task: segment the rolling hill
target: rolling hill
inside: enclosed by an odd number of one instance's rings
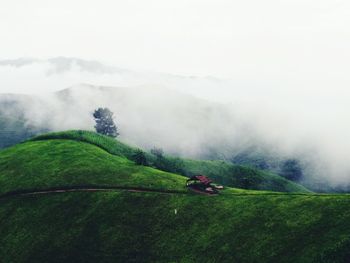
[[[321,192],[347,191],[349,187],[344,183],[334,182],[329,175],[330,160],[322,158],[317,148],[306,146],[295,147],[294,150],[281,150],[280,145],[290,140],[265,140],[262,135],[271,133],[262,133],[250,115],[240,111],[232,105],[207,101],[176,90],[170,90],[161,85],[131,86],[102,86],[83,84],[72,86],[66,89],[51,93],[33,94],[0,94],[0,149],[10,146],[43,132],[76,129],[85,129],[90,130],[94,124],[91,114],[93,110],[101,106],[110,108],[115,114],[117,125],[121,133],[121,139],[126,142],[134,144],[144,149],[161,148],[167,153],[185,158],[215,160],[222,160],[235,164],[254,167],[296,181],[312,191]],[[296,160],[300,165],[301,178],[294,179],[287,174],[283,166],[290,160]],[[248,187],[253,183],[247,181],[243,186]],[[10,120],[1,116],[11,116]],[[21,122],[16,124],[13,120]],[[70,85],[61,85],[65,87]]]
[[[170,172],[178,173],[189,177],[198,174],[204,174],[214,179],[219,183],[229,186],[247,189],[279,191],[284,192],[310,192],[306,188],[291,181],[287,180],[280,176],[264,171],[244,166],[235,165],[222,161],[193,160],[176,158],[169,156],[164,156],[160,162],[157,162],[156,157],[149,153],[145,153],[149,164],[156,168]],[[84,142],[92,144],[102,148],[113,155],[120,156],[132,160],[136,149],[109,137],[87,131],[67,131],[65,132],[50,133],[34,137],[32,141],[59,139],[71,140]]]
[[[184,186],[186,178],[180,175],[165,172],[149,167],[135,165],[128,157],[132,148],[115,141],[121,147],[112,147],[104,137],[84,132],[61,133],[58,140],[58,134],[49,134],[4,150],[0,152],[0,257],[2,262],[348,262],[350,243],[350,196],[344,194],[284,193],[235,189],[227,187],[217,196],[198,195],[188,191]]]
[[[18,120],[20,116],[25,125],[13,125],[6,120],[0,119],[5,126],[11,126],[11,129],[0,126],[0,148],[2,148],[2,142],[8,146],[20,142],[20,139],[27,139],[40,132],[29,133],[28,124],[44,131],[59,131],[73,129],[91,129],[94,124],[91,114],[93,110],[101,106],[108,107],[115,113],[117,125],[120,129],[122,140],[137,145],[142,148],[149,149],[153,147],[163,148],[165,152],[178,156],[195,159],[224,160],[234,164],[247,165],[283,175],[283,171],[279,168],[285,161],[296,156],[278,152],[270,153],[270,150],[279,145],[276,141],[269,143],[261,139],[261,134],[249,123],[251,118],[227,105],[208,101],[179,92],[154,85],[149,86],[113,87],[86,85],[81,84],[52,93],[46,94],[29,95],[13,94],[0,94],[0,115],[6,115]],[[307,157],[303,158],[303,171],[308,166]],[[253,146],[259,146],[259,151]],[[21,133],[20,137],[15,135]]]
[[[144,193],[121,191],[112,192],[79,192],[16,197],[1,200],[0,213],[0,255],[3,262],[349,262],[349,212],[350,204],[348,196],[333,196],[249,193],[233,194],[228,191],[217,197],[212,197],[189,194]]]
[[[171,174],[147,167],[137,166],[133,162],[123,158],[109,154],[102,149],[87,143],[62,140],[48,140],[21,144],[1,152],[0,163],[1,170],[0,183],[0,194],[29,189],[38,190],[54,187],[87,186],[131,186],[136,187],[140,186],[147,187],[154,189],[179,189],[179,185],[184,189],[185,178],[178,175]]]

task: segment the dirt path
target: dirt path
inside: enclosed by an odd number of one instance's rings
[[[102,192],[123,191],[139,193],[150,193],[167,194],[188,195],[192,195],[217,196],[221,194],[210,194],[191,191],[181,190],[152,189],[139,187],[131,187],[109,186],[68,186],[66,187],[54,187],[43,189],[32,189],[13,191],[5,193],[0,195],[0,200],[14,197],[43,195],[64,193],[75,192]],[[272,192],[270,193],[224,193],[225,196],[250,197],[273,196],[279,197],[288,196],[294,196],[317,197],[333,197],[337,196],[346,197],[350,198],[350,194],[330,194],[308,193],[276,193]]]
[[[43,189],[39,189],[33,190],[33,189],[14,191],[10,192],[0,195],[0,199],[2,199],[19,196],[29,196],[42,195],[62,193],[75,192],[100,192],[123,191],[134,192],[149,193],[172,194],[190,194],[189,192],[177,190],[171,190],[153,189],[129,187],[104,187],[90,186],[86,187],[82,186],[74,186],[72,187],[60,187]]]

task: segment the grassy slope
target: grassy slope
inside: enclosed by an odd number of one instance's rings
[[[190,174],[205,174],[219,183],[234,187],[257,190],[268,190],[284,192],[310,192],[305,187],[272,173],[245,166],[230,164],[226,162],[220,161],[186,160],[184,160],[185,170]]]
[[[221,195],[212,197],[190,194],[183,188],[185,177],[163,172],[148,167],[136,166],[130,161],[123,157],[111,155],[96,146],[76,141],[59,139],[27,142],[0,152],[0,193],[17,189],[40,188],[63,185],[95,184],[139,186],[161,189],[171,189],[184,190],[184,194],[132,193],[123,191],[90,193],[66,193],[46,195],[14,197],[0,200],[0,257],[2,262],[183,262],[348,262],[350,243],[350,197],[346,195],[291,194],[227,189]]]
[[[181,176],[160,171],[149,167],[137,166],[132,162],[122,157],[112,155],[100,148],[93,145],[77,141],[61,140],[48,140],[44,141],[37,141],[20,144],[0,152],[0,194],[16,190],[27,189],[42,189],[50,187],[85,185],[134,186],[139,186],[160,189],[184,190],[185,178]]]
[[[183,166],[183,175],[189,176],[197,174],[204,174],[210,176],[218,182],[233,187],[260,190],[268,190],[286,192],[310,192],[305,187],[285,179],[283,177],[267,172],[248,167],[230,164],[222,161],[205,161],[197,160],[181,159]],[[87,142],[99,146],[112,154],[125,157],[131,159],[135,149],[109,137],[100,135],[93,132],[83,131],[70,131],[64,132],[51,133],[39,136],[32,140],[63,139],[67,139]],[[155,157],[150,154],[146,154],[148,159],[152,161]],[[176,158],[166,157],[170,160],[174,160]]]
[[[25,198],[23,197],[0,201],[0,256],[3,262],[250,262],[349,262],[350,232],[350,201],[348,196],[298,196],[281,194],[275,196],[260,194],[249,196],[232,196],[228,193],[215,197],[192,195],[168,195],[152,193],[131,193],[123,192],[101,193],[69,193]],[[176,216],[173,209],[177,209]]]

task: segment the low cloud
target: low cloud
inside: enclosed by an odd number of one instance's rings
[[[350,142],[347,137],[350,132],[350,123],[348,116],[350,105],[347,101],[350,94],[343,81],[331,82],[318,80],[311,82],[300,82],[296,79],[285,82],[281,80],[274,82],[242,80],[222,80],[210,77],[204,78],[178,76],[167,74],[133,71],[116,68],[97,63],[84,63],[77,59],[73,60],[65,59],[58,67],[56,62],[37,60],[20,64],[0,62],[0,78],[2,82],[1,93],[34,93],[32,96],[19,98],[28,123],[48,127],[53,130],[78,129],[93,129],[92,111],[99,106],[107,106],[114,111],[121,135],[121,139],[141,147],[150,148],[154,146],[164,148],[165,152],[192,157],[216,156],[222,158],[229,158],[236,153],[253,145],[258,145],[283,158],[298,157],[305,162],[310,174],[315,177],[326,178],[333,184],[350,183]],[[73,87],[57,93],[52,93],[66,87]],[[85,85],[77,83],[90,83]]]

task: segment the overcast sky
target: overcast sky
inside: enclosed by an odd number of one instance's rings
[[[298,79],[305,81],[311,81],[318,79],[331,82],[336,80],[343,84],[349,82],[350,58],[350,2],[335,0],[248,0],[242,1],[222,0],[79,0],[2,0],[0,8],[0,58],[35,57],[70,56],[101,60],[118,66],[189,75],[212,76],[246,79],[252,78],[270,82],[274,80],[285,82]]]
[[[331,166],[340,167],[350,181],[349,141],[350,127],[350,1],[328,0],[137,0],[0,0],[0,60],[23,57],[46,58],[61,56],[101,61],[105,64],[124,68],[153,71],[184,75],[211,76],[228,79],[223,81],[212,78],[186,78],[178,81],[160,73],[159,84],[184,91],[193,90],[193,94],[209,99],[223,100],[234,104],[244,118],[254,123],[259,131],[273,141],[281,137],[286,144],[300,145],[303,138],[314,139]],[[47,63],[18,68],[6,65],[0,67],[0,92],[37,93],[61,89],[80,82],[100,85],[117,85],[124,75],[90,74],[75,70],[62,74],[47,74]],[[136,73],[137,82],[131,77],[126,79],[129,85],[144,81]],[[151,80],[150,86],[154,86],[152,74],[146,72],[146,80]],[[282,127],[289,132],[282,132]]]

